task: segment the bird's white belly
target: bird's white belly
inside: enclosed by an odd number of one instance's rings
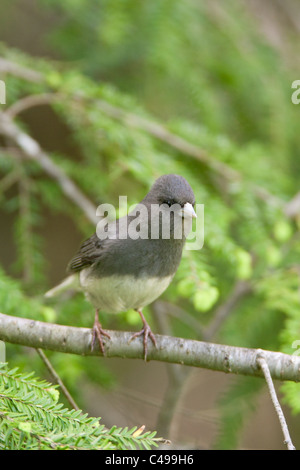
[[[118,313],[133,309],[141,308],[151,303],[161,295],[171,282],[173,275],[161,278],[143,278],[137,279],[131,275],[123,276],[111,276],[104,278],[97,278],[90,275],[91,268],[85,268],[80,273],[80,284],[88,300],[93,304],[95,308],[102,310],[108,313]]]

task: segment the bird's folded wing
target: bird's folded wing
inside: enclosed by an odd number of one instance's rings
[[[96,233],[88,239],[83,242],[77,254],[73,257],[68,266],[67,269],[68,272],[77,272],[91,265],[96,261],[100,259],[108,248],[113,243],[117,241],[110,239],[100,240]]]

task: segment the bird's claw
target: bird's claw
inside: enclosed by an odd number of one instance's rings
[[[148,343],[148,337],[150,338],[155,347],[157,347],[157,344],[156,339],[150,327],[146,321],[145,320],[143,328],[138,332],[133,334],[129,340],[129,343],[134,339],[138,337],[143,335],[144,356],[144,358],[145,362],[147,359],[148,346],[147,341]]]
[[[109,340],[111,338],[109,334],[103,329],[98,319],[95,319],[94,326],[93,324],[92,334],[91,351],[93,351],[95,346],[96,339],[98,340],[99,346],[101,351],[104,356],[105,354],[105,350],[103,342],[102,336],[106,336]]]

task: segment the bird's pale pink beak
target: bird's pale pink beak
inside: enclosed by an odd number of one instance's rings
[[[197,218],[197,215],[192,205],[193,204],[187,203],[181,208],[181,213],[182,217],[189,218]]]

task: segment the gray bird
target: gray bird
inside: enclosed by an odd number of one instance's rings
[[[46,293],[46,297],[51,297],[69,288],[80,287],[95,309],[95,318],[92,333],[92,350],[97,338],[102,353],[105,353],[102,336],[111,337],[102,327],[99,320],[99,311],[110,313],[118,313],[133,309],[138,312],[143,323],[143,328],[132,336],[130,341],[143,334],[144,358],[147,359],[147,342],[149,337],[156,347],[156,340],[141,310],[160,296],[170,284],[179,266],[186,237],[191,228],[192,218],[197,217],[194,209],[195,201],[194,194],[189,184],[182,176],[170,174],[159,177],[155,182],[146,196],[134,210],[114,223],[107,223],[100,237],[98,231],[85,241],[69,264],[67,269],[70,274],[63,282]]]

